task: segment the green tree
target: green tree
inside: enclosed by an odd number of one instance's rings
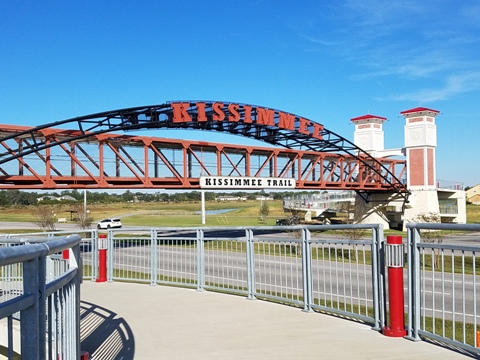
[[[57,210],[54,206],[50,205],[40,205],[35,207],[35,214],[34,212],[35,219],[35,223],[45,231],[54,231],[57,218],[56,217],[56,210]]]
[[[80,229],[89,229],[91,226],[93,222],[93,218],[91,217],[90,213],[85,211],[83,204],[76,204],[74,205],[73,206],[73,211],[75,211],[76,215],[74,220],[77,225],[78,225]]]
[[[269,206],[267,201],[262,201],[260,206],[259,213],[261,221],[266,221],[266,219],[270,212]]]

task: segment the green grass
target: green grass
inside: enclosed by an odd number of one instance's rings
[[[475,223],[480,224],[480,205],[467,204],[466,206],[467,218],[467,223]]]
[[[192,227],[201,226],[201,214],[194,214],[201,210],[201,202],[166,203],[154,202],[151,203],[127,203],[105,204],[89,204],[88,209],[95,222],[107,217],[121,217],[125,226],[170,227]],[[275,225],[275,219],[288,217],[291,213],[284,213],[282,209],[282,200],[268,201],[269,213],[266,221],[259,221],[260,202],[253,201],[219,202],[211,201],[206,203],[206,210],[233,209],[237,210],[219,215],[206,215],[206,226],[252,226]],[[6,207],[0,208],[2,222],[35,222],[35,206],[27,207]],[[467,219],[469,223],[480,223],[480,206],[467,204]],[[70,218],[71,205],[59,205],[56,211],[58,217]],[[404,232],[393,230],[385,230],[385,235],[400,235],[405,236]],[[23,229],[12,229],[4,232],[10,233],[14,230],[19,233],[30,232]],[[39,227],[35,232],[41,231]]]

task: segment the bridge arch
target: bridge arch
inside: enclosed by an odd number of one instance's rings
[[[322,124],[294,114],[279,110],[255,105],[218,101],[172,101],[157,105],[136,107],[107,111],[63,120],[45,124],[4,135],[0,139],[1,144],[13,139],[18,146],[6,148],[6,152],[0,153],[0,165],[18,158],[69,142],[76,141],[111,132],[157,129],[175,129],[216,131],[255,139],[281,148],[322,153],[344,154],[358,160],[363,169],[356,169],[359,177],[372,175],[389,185],[389,191],[396,192],[407,201],[409,192],[402,181],[380,161],[345,138],[329,130]],[[65,131],[65,136],[49,137],[49,129],[67,126],[71,128]],[[358,191],[366,200],[368,192]],[[40,132],[45,136],[40,138],[33,135]],[[26,137],[31,140],[27,143],[20,141]]]

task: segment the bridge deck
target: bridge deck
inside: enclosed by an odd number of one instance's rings
[[[242,297],[170,287],[123,283],[98,283],[85,281],[81,288],[82,310],[82,350],[87,350],[94,359],[222,359],[290,359],[295,358],[314,359],[436,359],[434,360],[467,358],[463,355],[426,342],[413,342],[400,338],[389,338],[372,330],[369,326],[327,315],[303,312],[297,308],[261,301],[250,301]]]

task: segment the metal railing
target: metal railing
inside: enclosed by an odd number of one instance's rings
[[[303,226],[185,228],[122,229],[108,230],[106,239],[106,281],[122,281],[190,287],[200,291],[209,290],[239,294],[250,299],[258,298],[295,305],[306,311],[319,311],[332,313],[366,322],[376,330],[382,330],[387,324],[387,305],[383,229],[381,225],[313,225]],[[421,237],[424,231],[446,230],[480,232],[480,225],[430,224],[407,224],[407,263],[408,285],[407,307],[408,315],[407,338],[414,340],[431,339],[466,351],[470,354],[480,355],[479,333],[480,329],[479,306],[480,247],[432,243]],[[99,234],[93,230],[74,246],[75,261],[82,261],[86,279],[99,280]],[[23,301],[24,289],[19,286],[26,274],[25,267],[17,261],[2,268],[3,302],[10,304],[11,298]],[[56,283],[60,275],[73,271],[74,264],[66,266],[52,252],[45,256],[45,271],[46,283]],[[15,235],[4,241],[16,244],[0,250],[0,254],[21,247],[20,243],[33,242],[22,235]],[[62,323],[70,323],[70,319],[52,314],[56,320],[49,320],[48,334],[53,334]],[[51,311],[56,302],[67,302],[61,295],[49,296],[47,311]],[[48,353],[62,353],[66,345],[61,344],[48,348]],[[7,321],[12,324],[18,309],[7,314]],[[63,238],[47,237],[47,245],[55,244]],[[62,335],[58,334],[48,339],[47,344],[54,344]],[[0,303],[0,317],[4,317],[5,305]],[[43,317],[41,308],[37,307],[37,317]],[[41,244],[30,244],[23,247],[30,249]],[[9,343],[15,337],[9,333]],[[478,240],[478,234],[471,237]]]
[[[408,246],[408,337],[414,340],[418,340],[422,337],[440,341],[475,354],[480,355],[480,306],[478,302],[480,298],[480,246],[452,245],[422,241],[422,233],[426,231],[455,231],[480,232],[480,225],[442,224],[418,224],[412,223],[407,225]],[[480,237],[473,235],[474,239]]]
[[[39,241],[49,241],[61,237],[65,237],[73,234],[80,235],[81,239],[79,244],[82,268],[83,279],[88,280],[96,279],[98,275],[98,231],[94,229],[89,230],[63,231],[40,232],[36,232],[25,234],[0,234],[0,248],[12,246],[14,244],[25,243],[37,238],[42,239]]]
[[[437,182],[437,186],[435,186],[439,189],[459,190],[464,190],[464,183],[462,182],[457,181],[445,180],[438,179]]]
[[[78,359],[80,355],[80,288],[81,272],[78,265],[80,261],[80,236],[74,235],[52,238],[35,238],[23,235],[19,238],[10,237],[7,242],[2,242],[4,246],[0,248],[0,321],[5,323],[6,336],[2,336],[3,345],[8,349],[8,358],[13,360],[15,353],[21,354],[22,359]],[[65,250],[64,256],[58,254]]]
[[[118,280],[191,287],[200,290],[210,290],[234,293],[246,296],[250,299],[263,298],[299,306],[306,311],[320,310],[347,316],[371,323],[375,329],[381,329],[385,321],[385,305],[380,293],[383,289],[384,276],[378,260],[383,239],[382,225],[318,225],[314,226],[233,227],[193,228],[120,229],[108,231],[107,260],[107,281]],[[351,231],[364,232],[364,240],[347,240]],[[334,234],[323,235],[328,229]]]

